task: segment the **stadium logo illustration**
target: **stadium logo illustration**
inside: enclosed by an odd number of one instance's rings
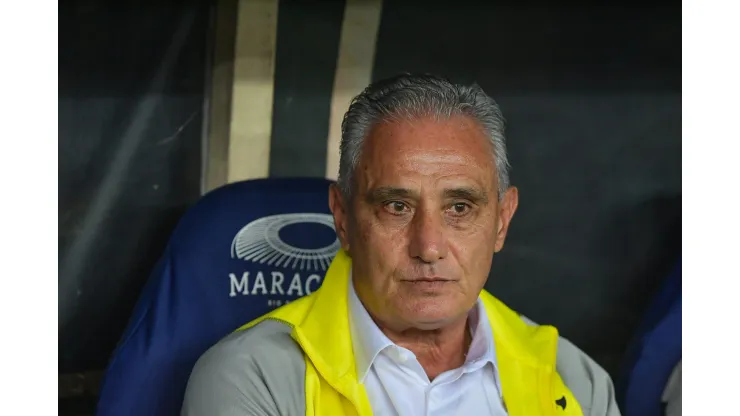
[[[269,266],[286,268],[308,272],[313,271],[326,271],[334,257],[340,248],[340,242],[336,237],[331,244],[317,248],[309,248],[297,247],[286,242],[280,237],[280,232],[284,227],[295,224],[315,223],[326,226],[334,230],[333,216],[327,214],[305,213],[295,213],[291,214],[281,214],[261,218],[251,222],[242,228],[236,235],[232,242],[231,251],[232,258],[239,259]]]

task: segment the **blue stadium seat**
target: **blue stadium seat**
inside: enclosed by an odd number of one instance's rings
[[[618,396],[623,416],[663,416],[664,412],[662,396],[673,370],[682,359],[682,282],[681,263],[679,263],[664,282],[662,287],[651,303],[631,345],[627,352],[621,378],[618,387]]]
[[[261,179],[230,184],[207,194],[185,214],[173,233],[166,249],[137,302],[130,322],[106,372],[96,412],[99,416],[146,415],[166,416],[179,414],[185,388],[194,363],[211,345],[243,324],[277,307],[314,291],[318,288],[331,261],[339,248],[328,206],[328,179]]]

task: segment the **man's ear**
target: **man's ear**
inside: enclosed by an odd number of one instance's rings
[[[512,218],[518,206],[518,189],[515,187],[510,187],[506,192],[503,199],[499,203],[498,207],[497,230],[495,249],[495,252],[499,252],[503,248],[504,244]]]
[[[335,229],[343,250],[349,253],[350,249],[348,234],[348,229],[349,215],[348,217],[349,208],[347,205],[350,201],[346,201],[339,187],[335,184],[331,184],[329,190],[329,206],[333,216],[334,220]]]

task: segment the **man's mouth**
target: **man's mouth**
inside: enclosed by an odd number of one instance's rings
[[[434,283],[449,282],[453,281],[452,279],[441,277],[420,277],[422,278],[404,279],[405,282],[414,283]]]

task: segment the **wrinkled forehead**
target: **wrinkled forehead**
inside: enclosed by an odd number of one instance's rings
[[[481,127],[474,121],[466,117],[459,116],[441,120],[426,119],[383,122],[375,126],[368,136],[364,143],[356,174],[358,190],[362,192],[370,188],[391,186],[402,187],[422,187],[476,186],[486,190],[496,189],[496,171],[492,145]]]

